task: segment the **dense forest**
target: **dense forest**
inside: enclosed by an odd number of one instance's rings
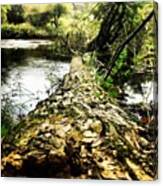
[[[50,60],[54,63],[57,60],[70,62],[70,70],[58,81],[56,90],[49,93],[47,98],[40,101],[36,104],[35,108],[15,119],[13,112],[16,106],[10,96],[2,96],[1,125],[2,147],[2,176],[17,176],[40,177],[108,179],[147,180],[157,179],[157,18],[157,4],[145,2],[118,2],[114,3],[105,2],[103,3],[70,3],[46,4],[1,5],[1,32],[2,42],[17,40],[17,41],[44,40],[51,42],[47,45],[40,45],[35,49],[22,49],[18,48],[2,50],[2,71],[4,78],[2,85],[7,83],[8,79],[7,72],[26,63],[23,57],[20,62],[20,56],[41,57]],[[37,65],[41,65],[38,60]],[[31,81],[27,82],[32,85]]]

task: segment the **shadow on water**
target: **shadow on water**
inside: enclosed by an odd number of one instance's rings
[[[32,49],[28,48],[27,49],[21,48],[13,49],[15,48],[2,48],[1,51],[1,65],[2,69],[1,70],[2,79],[2,84],[6,82],[5,81],[8,75],[8,71],[9,71],[18,66],[22,66],[27,64],[27,63],[26,59],[29,57],[46,59],[49,60],[53,60],[57,61],[59,60],[65,62],[66,64],[68,60],[69,62],[71,58],[70,56],[64,56],[56,54],[51,48],[47,48],[44,46],[40,46],[40,47],[36,49]]]

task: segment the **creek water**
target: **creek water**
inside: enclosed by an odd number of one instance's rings
[[[148,105],[152,102],[155,101],[156,101],[156,97],[157,93],[156,94],[157,84],[153,81],[148,81],[141,83],[142,91],[141,93],[135,92],[133,88],[131,87],[133,86],[126,85],[125,88],[125,93],[127,94],[126,99],[126,103],[129,104],[137,104],[142,103]]]
[[[44,44],[44,47],[52,44],[52,41],[46,40],[1,40],[1,62],[2,66],[1,77],[2,86],[1,87],[2,105],[7,104],[12,105],[13,113],[16,116],[24,115],[35,108],[36,104],[40,101],[48,97],[50,93],[54,92],[64,75],[69,72],[69,62],[65,62],[57,60],[48,59],[45,54],[40,51],[40,47]]]
[[[50,93],[55,92],[55,90],[59,84],[60,80],[63,79],[64,75],[69,72],[69,62],[65,62],[48,58],[46,53],[52,53],[52,51],[45,51],[41,50],[41,46],[47,46],[52,44],[52,41],[48,40],[17,40],[12,39],[8,40],[1,40],[1,65],[2,63],[1,77],[2,87],[1,85],[2,107],[7,104],[7,108],[11,108],[14,116],[26,115],[29,111],[33,110],[38,102],[47,98]],[[156,87],[155,89],[156,84],[152,81],[141,82],[143,93],[136,93],[132,87],[126,84],[125,87],[125,92],[127,95],[125,101],[127,105],[143,103],[148,104],[155,99],[154,98]]]

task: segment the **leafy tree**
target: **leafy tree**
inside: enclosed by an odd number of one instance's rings
[[[55,25],[56,29],[59,25],[59,18],[64,14],[67,12],[65,7],[61,4],[56,4],[51,12],[51,13],[53,17],[52,21],[51,22]]]
[[[154,15],[153,6],[148,6],[147,8],[148,3],[104,3],[98,5],[99,15],[96,10],[94,14],[96,19],[100,20],[101,24],[99,32],[95,38],[89,43],[88,47],[88,51],[97,50],[97,58],[104,63],[105,67],[107,70],[106,79],[112,72],[114,67],[116,67],[117,62],[120,55],[127,46],[127,55],[125,60],[124,58],[124,63],[123,68],[127,71],[134,65],[133,62],[134,57],[141,51],[143,45],[145,40],[143,39],[148,31],[146,28],[147,23],[152,19]],[[147,14],[143,16],[144,9],[146,10]]]
[[[7,18],[7,14],[8,12],[11,8],[11,6],[9,5],[2,5],[1,8],[1,20],[2,24],[4,24],[8,22]]]
[[[20,24],[18,23],[23,23],[25,21],[24,10],[22,6],[23,5],[11,5],[11,9],[7,12],[7,19],[9,23]]]
[[[32,14],[28,16],[28,19],[31,24],[36,27],[45,27],[46,25],[50,20],[51,16],[50,12],[45,12],[41,13],[38,13]]]

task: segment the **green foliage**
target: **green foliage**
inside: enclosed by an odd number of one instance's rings
[[[67,46],[65,45],[64,38],[60,39],[62,38],[57,38],[59,39],[56,38],[54,43],[53,44],[48,46],[48,47],[46,46],[45,48],[42,46],[43,53],[45,53],[46,57],[48,57],[50,59],[58,59],[63,61],[67,60],[65,61],[69,61],[71,59],[72,55],[72,54],[69,50]]]
[[[117,73],[121,72],[122,68],[126,65],[127,61],[126,62],[127,56],[127,49],[125,48],[121,53],[118,58],[113,69],[112,70],[112,75],[116,75]],[[125,73],[124,71],[123,73]]]
[[[113,80],[110,78],[107,80],[102,79],[101,83],[100,81],[100,85],[107,93],[108,91],[108,95],[114,98],[116,98],[117,97],[119,93],[118,94],[118,89],[116,87],[113,83]]]
[[[24,24],[16,24],[18,25],[10,24],[3,24],[1,29],[2,33],[2,38],[13,38],[17,39],[18,38],[45,38],[47,37],[47,33],[44,31],[40,29],[36,29],[36,28],[27,23],[22,23]]]
[[[74,30],[68,33],[67,36],[68,40],[68,44],[69,48],[70,48],[77,51],[84,51],[85,47],[86,39],[85,33],[77,29],[74,29]]]
[[[12,126],[13,128],[14,122],[14,121],[12,117],[13,113],[13,107],[10,99],[6,99],[5,102],[3,99],[3,103],[6,103],[3,105],[2,103],[1,114],[1,136],[3,137],[7,137],[11,131]]]
[[[97,72],[96,75],[96,81],[107,93],[108,91],[108,95],[114,98],[118,97],[119,93],[117,87],[114,85],[113,80],[110,76],[106,81],[104,77],[104,76],[100,74]],[[98,95],[97,96],[98,98]]]
[[[1,8],[1,23],[4,24],[8,22],[7,18],[7,14],[8,12],[11,8],[11,6],[9,5],[2,5]]]
[[[108,94],[108,96],[110,96],[114,98],[118,97],[119,93],[118,89],[115,85],[114,83],[114,79],[111,76],[106,79],[105,78],[103,74],[102,74],[98,71],[96,71],[96,73],[95,77],[96,81]],[[95,52],[91,53],[87,53],[83,56],[83,60],[85,64],[91,67],[91,69],[94,68],[95,64],[96,59],[97,61],[97,55],[96,57],[97,53]],[[119,67],[123,64],[121,64],[123,60],[124,57],[125,59],[125,54],[123,54],[119,60],[119,64],[120,63],[118,68],[121,68]],[[98,97],[101,95],[97,92],[95,92],[95,96]]]
[[[44,12],[42,13],[38,13],[29,15],[28,18],[29,21],[33,26],[38,27],[45,27],[48,22],[49,22],[50,18],[51,17],[49,12]]]
[[[53,27],[58,28],[59,24],[59,18],[65,14],[67,13],[66,7],[64,5],[60,4],[56,4],[50,12],[49,10],[50,23],[51,23]]]
[[[106,80],[105,78],[105,74],[102,73],[98,71],[96,73],[96,80],[99,85],[107,92],[108,92],[108,95],[114,98],[117,98],[119,94],[118,83],[116,83],[120,81],[116,79],[117,74],[121,74],[123,80],[123,74],[124,76],[128,75],[129,72],[124,70],[123,72],[123,68],[126,64],[127,54],[127,49],[124,49],[122,53],[120,55],[116,62],[116,64],[113,69],[112,72],[112,73]],[[86,65],[87,64],[91,66],[94,66],[97,59],[97,53],[95,52],[93,52],[91,56],[91,54],[84,55],[84,61],[86,61]],[[122,75],[121,73],[122,71]]]
[[[5,6],[2,6],[2,17],[3,21],[2,28],[2,38],[46,38],[54,38],[58,37],[63,38],[69,49],[83,51],[86,46],[87,42],[97,33],[98,29],[95,29],[99,27],[98,21],[94,20],[89,14],[89,12],[94,4],[84,4],[81,6],[75,4],[75,9],[72,4],[68,3],[63,4],[57,3],[59,4],[50,5],[46,4],[42,5],[13,5],[9,7]],[[26,22],[23,25],[22,22]]]
[[[65,7],[63,6],[65,5],[60,4],[56,4],[53,9],[52,12],[53,16],[58,19],[64,14],[67,12]]]
[[[22,23],[25,21],[24,10],[22,6],[23,5],[11,5],[11,10],[10,8],[8,12],[7,10],[7,19],[9,23],[17,24]]]
[[[66,7],[64,5],[60,4],[56,4],[53,9],[52,12],[55,17],[59,18],[60,17],[67,12]]]

